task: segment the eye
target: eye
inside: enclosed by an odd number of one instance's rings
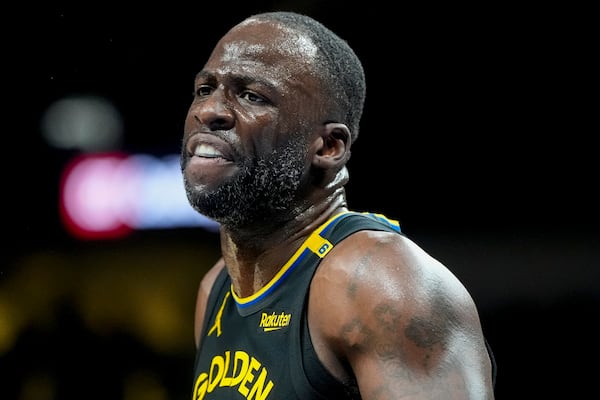
[[[268,101],[264,98],[262,96],[258,95],[254,92],[250,91],[244,91],[240,93],[240,97],[252,103],[267,103]]]
[[[212,93],[213,89],[211,86],[207,85],[201,85],[196,88],[194,93],[195,95],[196,96],[201,97],[210,95]]]

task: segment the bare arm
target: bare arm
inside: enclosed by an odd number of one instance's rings
[[[221,257],[217,262],[203,277],[199,285],[195,308],[194,335],[196,348],[199,348],[200,342],[200,335],[204,320],[208,298],[215,279],[224,266],[224,261]]]
[[[494,399],[491,375],[491,364],[486,348],[475,304],[465,288],[450,271],[411,241],[395,234],[370,232],[361,232],[351,236],[337,246],[323,261],[312,283],[309,307],[309,321],[313,342],[320,358],[331,371],[342,380],[356,379],[363,400],[412,399]]]

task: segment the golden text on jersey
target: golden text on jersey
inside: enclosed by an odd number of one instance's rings
[[[250,400],[264,400],[269,399],[269,395],[275,385],[273,381],[269,379],[269,372],[267,367],[257,358],[242,350],[228,350],[221,354],[217,354],[212,357],[208,370],[199,374],[194,385],[193,400],[208,399],[207,394],[213,393],[221,388],[236,388],[238,393],[244,398]],[[274,331],[288,327],[292,316],[284,312],[262,312],[260,317],[259,330],[266,332]],[[220,335],[220,312],[214,327],[218,328],[209,330],[209,335],[213,334]]]
[[[259,360],[243,351],[226,351],[221,355],[215,355],[210,364],[209,371],[199,374],[194,385],[194,389],[193,400],[209,399],[205,396],[220,388],[229,387],[235,387],[242,397],[249,400],[267,400],[275,384],[270,380],[268,371]]]

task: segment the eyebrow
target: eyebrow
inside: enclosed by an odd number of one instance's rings
[[[261,85],[270,90],[276,90],[280,86],[267,80],[240,74],[234,74],[227,77],[227,80],[237,85],[241,86],[245,86],[251,84],[256,84]],[[196,80],[200,79],[209,80],[215,79],[215,74],[206,70],[202,70],[197,73],[195,78]]]
[[[205,70],[202,70],[196,74],[195,79],[196,80],[203,78],[204,79],[212,78],[215,75]]]

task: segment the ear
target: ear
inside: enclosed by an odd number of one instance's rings
[[[319,146],[316,152],[313,161],[313,165],[320,168],[329,168],[345,164],[350,156],[350,146],[351,142],[350,135],[350,131],[346,125],[341,123],[325,123],[320,139]]]

